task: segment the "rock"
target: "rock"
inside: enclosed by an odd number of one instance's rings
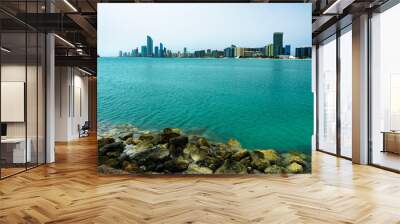
[[[114,152],[107,152],[107,155],[106,153],[107,157],[112,158],[118,158],[119,157],[121,153],[116,151]]]
[[[249,153],[252,161],[251,164],[252,167],[259,170],[263,172],[266,168],[274,164],[278,163],[278,161],[280,158],[278,153],[274,150],[256,150]]]
[[[133,172],[137,172],[138,170],[138,165],[135,163],[130,162],[126,161],[124,161],[122,165],[122,169],[125,171],[132,173]]]
[[[281,174],[286,172],[285,168],[283,167],[281,167],[277,165],[273,165],[269,167],[267,167],[264,171],[264,173],[271,174]]]
[[[229,139],[227,143],[228,146],[232,148],[241,148],[241,145],[239,141],[235,139]]]
[[[303,171],[303,166],[297,163],[298,162],[294,162],[292,163],[288,166],[287,167],[287,171],[290,173],[302,173]]]
[[[187,146],[183,151],[184,156],[187,158],[189,158],[196,162],[199,161],[203,160],[206,158],[208,151],[207,149],[203,148],[198,148],[197,146],[193,145],[187,145]]]
[[[165,128],[163,131],[162,135],[161,133],[161,143],[168,143],[170,139],[177,137],[181,135],[181,130],[177,128]]]
[[[185,172],[185,174],[212,174],[213,172],[214,171],[207,167],[202,167],[192,163],[193,164],[190,164]]]
[[[213,170],[214,171],[218,168],[224,163],[224,159],[222,157],[218,156],[207,156],[202,160],[198,161],[197,164],[203,166],[207,167]]]
[[[278,153],[274,150],[270,149],[266,149],[268,150],[258,150],[259,153],[260,151],[263,155],[264,159],[268,160],[270,163],[271,164],[277,163],[277,162],[280,158]]]
[[[251,151],[250,153],[251,161],[251,165],[254,169],[258,169],[260,171],[264,171],[270,164],[268,160],[264,159],[264,154],[258,151]]]
[[[133,144],[133,139],[134,138],[130,137],[125,140],[125,144],[128,145]]]
[[[241,150],[237,152],[232,155],[232,159],[237,160],[235,161],[239,161],[245,157],[249,156],[249,152],[246,150]]]
[[[123,143],[119,142],[115,142],[113,143],[107,144],[103,146],[103,147],[99,149],[99,155],[106,155],[107,152],[120,152],[120,153],[124,150],[124,146],[125,147]]]
[[[165,145],[158,145],[135,153],[135,154],[130,155],[130,157],[131,159],[136,161],[140,164],[148,164],[149,161],[147,160],[151,160],[155,162],[160,162],[157,160],[161,160],[165,158],[169,155],[169,153],[168,149],[166,149]]]
[[[98,156],[98,163],[99,165],[104,164],[105,164],[105,163],[109,158],[106,156]]]
[[[239,162],[231,160],[225,160],[224,164],[215,171],[215,174],[247,174],[247,168]]]
[[[97,171],[100,173],[107,174],[119,174],[117,175],[126,174],[130,174],[127,172],[119,169],[115,169],[110,167],[106,165],[101,165],[97,167]]]
[[[208,147],[206,148],[210,147],[210,145],[206,138],[202,137],[198,137],[200,138],[197,138],[196,145],[199,147]]]
[[[98,139],[98,148],[102,148],[104,145],[110,144],[115,142],[114,138],[108,137],[104,137],[106,138],[102,138]]]
[[[109,159],[105,162],[105,166],[106,165],[113,168],[120,168],[119,165],[119,164],[118,160],[113,158],[114,159]]]
[[[127,133],[125,133],[121,136],[119,138],[124,141],[128,139],[128,138],[132,138],[133,137],[133,133],[131,132]]]
[[[181,155],[188,142],[188,137],[186,136],[180,136],[172,138],[169,141],[169,148],[172,156],[177,157]]]
[[[307,156],[305,154],[301,153],[293,152],[288,152],[290,153],[286,153],[282,154],[283,159],[282,164],[285,166],[287,166],[294,162],[295,162],[303,166],[307,166],[307,161],[306,163]]]
[[[164,164],[165,169],[173,173],[177,172],[181,172],[187,169],[189,165],[189,161],[183,158],[183,157],[179,157],[171,160],[166,161]]]
[[[139,138],[142,142],[146,142],[151,143],[155,145],[159,143],[160,143],[161,139],[161,135],[158,133],[146,133],[142,134]]]

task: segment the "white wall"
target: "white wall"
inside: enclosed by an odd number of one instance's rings
[[[88,121],[88,77],[86,76],[76,68],[68,67],[56,67],[56,79],[55,86],[56,84],[55,99],[55,124],[56,128],[55,137],[55,141],[67,141],[79,138],[78,125],[83,125],[85,121]]]

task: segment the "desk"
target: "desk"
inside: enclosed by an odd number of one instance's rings
[[[6,139],[1,139],[1,144],[2,156],[6,161],[6,163],[12,163],[16,164],[21,163],[31,162],[31,140],[29,137],[27,140],[28,143],[25,152],[25,138],[4,138]]]
[[[400,131],[385,131],[387,132],[382,132],[383,134],[383,152],[390,152],[398,154],[400,154]]]

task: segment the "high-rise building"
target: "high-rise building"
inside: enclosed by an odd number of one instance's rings
[[[153,41],[151,37],[149,36],[147,36],[147,57],[152,57],[153,55]]]
[[[230,47],[224,49],[224,56],[227,57],[234,57],[235,55],[235,50],[236,46],[235,45],[231,45]]]
[[[163,57],[164,55],[163,49],[164,49],[163,45],[164,44],[160,43],[159,48],[159,57]]]
[[[274,45],[272,44],[268,44],[265,48],[265,56],[269,57],[273,57],[274,55]]]
[[[281,32],[276,32],[274,33],[273,34],[273,38],[274,52],[274,56],[277,56],[283,53],[282,51],[283,47],[283,33]]]
[[[211,49],[207,49],[206,54],[207,57],[211,56]]]
[[[141,48],[141,57],[146,57],[147,55],[147,48],[144,44]]]
[[[187,55],[187,49],[188,48],[184,47],[183,54],[184,57],[188,56]]]
[[[155,46],[155,50],[154,55],[155,57],[159,57],[159,50],[158,46]]]
[[[301,48],[296,48],[295,53],[295,57],[300,58],[311,58],[312,56],[312,48],[310,47],[299,47]]]
[[[290,55],[291,53],[291,46],[289,45],[285,45],[284,50],[284,55]]]
[[[235,57],[244,57],[245,53],[244,55],[245,49],[246,48],[235,48]]]
[[[119,57],[122,57],[123,55],[123,53],[120,49],[119,53]]]
[[[163,52],[163,57],[167,56],[167,51],[166,47],[164,47]]]

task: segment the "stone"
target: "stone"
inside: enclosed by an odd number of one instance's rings
[[[278,153],[275,150],[269,149],[265,150],[257,150],[257,151],[262,153],[264,158],[264,159],[268,160],[271,164],[277,163],[277,162],[280,158]]]
[[[207,149],[201,148],[196,147],[198,146],[192,145],[188,145],[183,151],[184,156],[187,158],[189,158],[196,162],[199,161],[201,161],[205,159],[207,155]]]
[[[215,171],[215,174],[247,174],[247,168],[239,162],[232,160],[225,160],[224,164]]]
[[[264,173],[271,174],[281,174],[286,172],[285,168],[283,167],[281,167],[277,165],[273,165],[269,167],[267,167],[264,171]]]
[[[116,151],[114,152],[107,152],[107,155],[106,153],[107,157],[112,158],[118,158],[119,157],[121,153]]]
[[[228,146],[232,148],[241,148],[241,145],[239,141],[235,139],[229,139],[227,143]]]
[[[305,166],[307,165],[306,158],[307,160],[307,156],[305,154],[301,153],[293,152],[288,152],[290,153],[286,153],[282,154],[283,159],[282,164],[285,166],[287,166],[294,162],[295,162],[303,166]]]
[[[119,174],[117,175],[129,174],[129,173],[120,169],[118,169],[112,168],[106,165],[101,165],[97,167],[97,171],[100,173],[107,174]]]
[[[103,146],[103,147],[99,149],[99,155],[106,155],[107,152],[115,151],[116,152],[120,152],[120,153],[124,150],[124,146],[125,147],[123,143],[119,142],[115,142],[113,143],[107,144]]]
[[[199,137],[196,142],[196,145],[199,147],[210,147],[210,145],[206,138],[202,137]]]
[[[109,137],[106,137],[98,139],[98,148],[101,148],[105,145],[110,144],[115,142],[114,138]]]
[[[258,169],[260,171],[264,171],[270,164],[269,160],[265,159],[264,158],[264,154],[258,151],[251,151],[250,153],[251,161],[251,165],[254,169]]]
[[[119,168],[119,164],[118,160],[113,158],[114,159],[109,159],[105,162],[105,166],[106,165],[113,168]]]
[[[133,137],[133,133],[132,132],[128,132],[128,133],[121,134],[123,135],[119,137],[120,139],[124,141],[128,139],[128,138],[132,138]]]
[[[168,143],[170,139],[177,137],[181,135],[181,130],[177,128],[165,128],[163,131],[162,135],[161,133],[161,141],[159,142],[164,143]]]
[[[133,172],[137,172],[138,170],[138,165],[135,163],[130,162],[126,161],[124,161],[122,165],[122,169],[125,171],[132,173]]]
[[[106,156],[98,156],[98,163],[99,165],[104,164],[105,164],[105,163],[109,158]]]
[[[186,136],[179,136],[177,137],[171,138],[169,141],[169,146],[170,152],[172,156],[177,157],[181,155],[188,142],[188,137]]]
[[[302,173],[303,171],[303,166],[297,163],[298,162],[295,162],[291,163],[288,167],[287,165],[287,169],[288,173]]]
[[[232,159],[233,159],[237,161],[239,161],[245,157],[248,157],[249,156],[249,152],[246,150],[241,150],[237,152],[232,155]]]
[[[185,170],[185,174],[211,174],[213,173],[213,169],[212,171],[211,169],[207,167],[203,167],[196,164],[191,163],[188,167],[186,171]]]
[[[215,171],[218,168],[224,163],[224,159],[222,157],[218,156],[207,156],[202,160],[197,162],[199,165],[207,167]]]
[[[147,160],[151,160],[155,162],[158,162],[158,160],[161,160],[165,158],[169,155],[169,153],[168,149],[166,149],[165,145],[156,145],[158,146],[154,146],[141,151],[139,151],[134,154],[130,156],[131,159],[136,161],[140,164],[147,164],[150,162]]]
[[[133,144],[133,139],[134,138],[130,137],[126,139],[125,142],[126,145]]]
[[[154,145],[160,143],[161,139],[161,135],[158,133],[146,133],[142,134],[139,138],[142,142],[146,142],[154,144]]]
[[[185,171],[188,167],[190,162],[182,157],[178,157],[171,160],[166,161],[164,164],[165,169],[173,173]]]

